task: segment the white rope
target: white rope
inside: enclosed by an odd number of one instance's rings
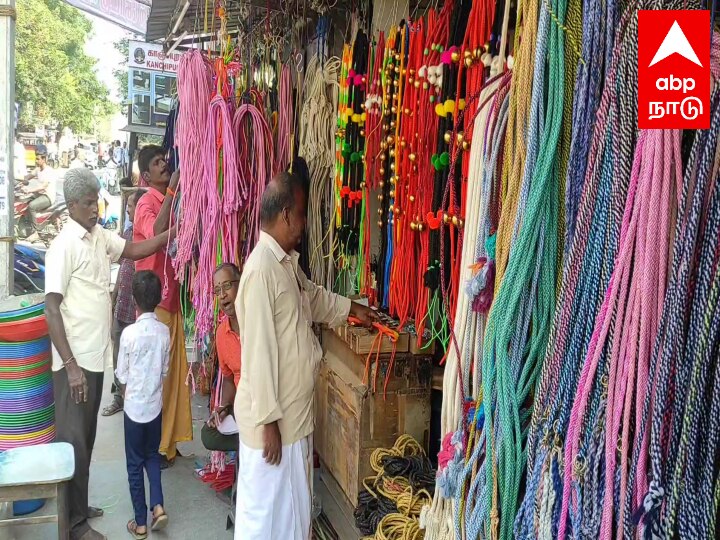
[[[308,204],[308,211],[310,216],[321,216],[325,219],[310,219],[308,226],[308,239],[311,279],[331,289],[334,278],[334,266],[332,258],[334,235],[334,230],[332,217],[334,196],[332,183],[334,168],[336,114],[339,88],[338,78],[341,62],[339,58],[333,56],[322,64],[316,55],[310,61],[306,70],[300,126],[300,154],[308,164],[311,181]]]
[[[490,116],[490,107],[486,106],[475,119],[470,151],[466,211],[462,255],[459,282],[463,290],[458,299],[455,316],[454,330],[455,338],[460,349],[460,359],[451,341],[444,372],[443,385],[443,398],[441,416],[441,432],[443,436],[458,429],[461,425],[463,411],[462,396],[458,374],[458,368],[466,374],[470,372],[470,364],[475,369],[471,387],[465,389],[466,394],[476,399],[479,386],[481,352],[476,349],[484,330],[485,315],[473,312],[471,304],[472,300],[464,291],[464,284],[474,276],[471,266],[477,262],[478,242],[484,245],[489,233],[488,218],[492,187],[484,185],[486,162],[490,160],[487,137],[486,129]],[[452,501],[443,497],[440,488],[436,487],[431,508],[424,509],[421,520],[426,526],[425,540],[451,540],[455,538],[455,520]],[[497,89],[497,82],[484,88],[476,106],[485,102]],[[470,380],[465,376],[465,384],[470,386]]]

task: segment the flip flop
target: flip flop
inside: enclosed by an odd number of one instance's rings
[[[147,530],[143,533],[138,533],[137,530],[138,526],[135,520],[133,519],[127,523],[127,529],[131,536],[136,540],[146,540],[148,536]]]
[[[163,529],[167,526],[169,519],[166,513],[164,512],[158,516],[153,516],[150,529],[153,531],[158,531]]]

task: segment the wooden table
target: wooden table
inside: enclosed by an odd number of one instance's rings
[[[67,443],[61,442],[12,449],[0,454],[0,503],[41,498],[57,498],[57,514],[11,518],[0,520],[0,528],[18,525],[32,525],[55,522],[58,526],[58,539],[63,540],[69,539],[69,529],[68,510],[66,500],[66,484],[73,476],[75,467],[73,446]]]

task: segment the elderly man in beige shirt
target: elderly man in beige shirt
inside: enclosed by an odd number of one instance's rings
[[[351,314],[366,324],[377,318],[373,310],[328,291],[309,281],[298,265],[299,254],[294,250],[302,238],[306,221],[306,187],[298,175],[280,172],[268,185],[262,199],[261,212],[262,231],[258,242],[245,264],[235,305],[240,331],[242,356],[241,375],[235,399],[235,416],[240,436],[235,540],[308,540],[311,532],[311,495],[313,411],[313,391],[322,351],[312,328],[312,323],[341,324]]]
[[[112,366],[110,276],[110,262],[123,257],[133,260],[143,259],[166,245],[169,233],[138,243],[131,243],[98,225],[98,181],[89,169],[71,169],[65,174],[64,193],[71,219],[52,242],[46,256],[45,311],[52,347],[53,386],[55,405],[56,439],[73,445],[75,457],[75,475],[68,483],[70,540],[100,540],[106,537],[90,527],[87,520],[102,515],[102,510],[88,506],[89,469],[96,431],[105,368]]]

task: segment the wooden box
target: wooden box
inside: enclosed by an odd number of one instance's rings
[[[377,350],[376,339],[377,331],[349,325],[341,325],[333,331],[355,354],[366,355]],[[418,344],[417,336],[401,330],[395,346],[395,354],[409,352],[415,355],[433,356],[435,348],[434,342],[420,346]],[[380,353],[392,354],[393,344],[387,336],[381,336],[380,341]],[[397,330],[397,323],[385,316],[382,321],[387,327]]]
[[[315,428],[314,439],[315,449],[352,506],[356,506],[363,479],[374,474],[370,466],[370,456],[377,447],[391,447],[400,434],[410,434],[427,449],[430,427],[432,362],[431,357],[397,353],[384,397],[385,376],[389,367],[390,355],[382,354],[378,363],[377,393],[372,393],[372,382],[376,367],[370,370],[369,385],[363,384],[367,354],[356,354],[349,348],[347,343],[332,331],[323,330],[325,361],[321,367],[315,394]]]

